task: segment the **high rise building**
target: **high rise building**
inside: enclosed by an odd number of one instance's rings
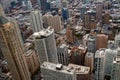
[[[27,9],[29,10],[33,10],[33,9],[32,5],[31,0],[27,0]]]
[[[61,6],[61,0],[56,0],[56,4],[59,9]]]
[[[116,56],[118,57],[114,57],[113,60],[112,67],[112,71],[110,72],[112,72],[111,76],[111,80],[120,80],[120,56]]]
[[[31,80],[29,71],[27,65],[27,64],[23,55],[24,53],[22,45],[20,39],[19,35],[16,28],[17,28],[19,27],[15,27],[15,24],[11,22],[8,21],[5,17],[1,16],[0,17],[0,46],[5,59],[7,60],[9,69],[10,69],[11,74],[12,72],[13,79],[18,80]]]
[[[103,23],[105,24],[109,24],[110,16],[110,12],[105,12],[102,16]]]
[[[31,14],[31,23],[33,28],[33,32],[38,32],[43,29],[43,25],[42,14],[40,11],[36,10],[34,11],[32,11]]]
[[[80,9],[80,13],[82,14],[80,16],[83,20],[84,16],[84,15],[87,10],[85,5],[82,5]]]
[[[85,66],[90,67],[90,72],[91,74],[94,68],[94,53],[88,52],[87,51],[85,58]]]
[[[68,43],[74,43],[75,42],[75,38],[74,33],[71,27],[69,26],[67,26],[66,33],[66,38]]]
[[[94,53],[96,49],[96,37],[93,35],[89,35],[88,38],[88,44],[87,42],[88,48],[88,52],[93,52]]]
[[[66,66],[64,66],[61,64],[56,64],[48,62],[44,62],[41,66],[41,74],[43,75],[43,79],[46,80],[78,80],[76,78],[76,74],[75,69],[70,68]]]
[[[95,29],[96,27],[96,11],[92,10],[87,11],[84,15],[84,27],[87,29]]]
[[[103,7],[102,3],[98,3],[97,5],[96,3],[96,18],[98,22],[102,20],[102,15]]]
[[[68,1],[67,0],[63,0],[62,3],[62,8],[68,8]]]
[[[73,64],[69,64],[68,67],[71,68],[75,69],[77,78],[77,80],[90,80],[91,79],[90,74],[90,67],[82,66]]]
[[[0,15],[4,15],[4,11],[2,5],[0,3]]]
[[[115,37],[115,45],[116,47],[120,47],[120,34],[117,34]]]
[[[63,8],[62,11],[62,16],[64,20],[67,20],[69,17],[69,13],[67,8]]]
[[[38,4],[40,5],[42,11],[45,12],[46,10],[46,8],[47,0],[38,0]]]
[[[52,63],[58,63],[57,51],[56,44],[55,40],[54,31],[53,29],[50,29],[50,26],[49,28],[42,30],[39,32],[34,33],[33,35],[35,44],[36,50],[39,56],[39,59],[41,65],[44,61],[54,62]]]
[[[80,65],[84,65],[85,55],[86,55],[87,47],[80,46],[78,47],[74,47],[71,49],[70,56],[70,63]]]
[[[57,49],[57,54],[59,63],[64,65],[68,65],[69,61],[68,63],[69,59],[69,57],[67,45],[65,44],[60,45]]]
[[[101,48],[107,48],[108,38],[108,36],[104,34],[97,34],[96,43],[96,49],[99,50]]]
[[[15,1],[16,2],[18,1],[16,0],[0,0],[0,2],[2,5],[4,10],[11,6],[11,2]]]
[[[27,50],[25,54],[24,55],[25,58],[30,72],[31,74],[35,74],[40,67],[40,66],[39,62],[38,57],[35,50]]]
[[[104,70],[105,64],[105,49],[99,49],[101,50],[97,50],[95,54],[95,65],[94,63],[95,67],[94,70],[95,68],[95,74],[94,72],[95,78],[95,80],[104,80],[104,76],[105,68]]]
[[[112,64],[111,63],[113,62],[113,58],[117,56],[118,53],[116,49],[106,49],[105,52],[105,68],[104,66],[105,70],[105,75],[107,76],[111,76]]]
[[[58,15],[54,15],[54,16],[50,14],[46,14],[43,16],[43,20],[46,27],[50,26],[55,29],[53,30],[57,33],[61,31],[62,30],[62,26],[61,23],[62,25],[61,21],[61,17]]]

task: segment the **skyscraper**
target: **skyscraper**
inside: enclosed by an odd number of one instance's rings
[[[31,22],[33,29],[34,32],[38,32],[43,29],[43,25],[42,14],[40,11],[36,10],[34,11],[32,11],[31,14]]]
[[[36,55],[36,51],[31,49],[32,50],[27,50],[25,54],[24,55],[25,58],[30,72],[31,74],[35,74],[40,67],[39,60],[38,61],[38,56]]]
[[[15,1],[16,2],[18,1],[16,0],[0,0],[0,1],[2,5],[4,10],[11,6],[11,2]]]
[[[66,38],[68,43],[74,43],[75,42],[75,38],[74,33],[70,26],[67,26],[66,33]]]
[[[69,57],[67,45],[63,44],[61,45],[57,48],[57,50],[58,60],[60,64],[67,65],[68,65],[69,61],[68,63],[69,59]]]
[[[97,5],[96,3],[96,18],[98,22],[102,20],[102,15],[103,7],[102,3],[98,3]]]
[[[70,63],[71,63],[79,65],[84,65],[85,56],[87,49],[87,47],[80,46],[78,47],[74,47],[71,49],[70,58]]]
[[[32,4],[30,0],[27,0],[27,8],[28,10],[32,10],[33,9]]]
[[[38,0],[38,4],[40,5],[42,11],[45,12],[46,10],[46,8],[47,0]]]
[[[91,35],[89,35],[88,38],[88,45],[87,43],[88,47],[88,52],[95,52],[96,48],[96,40],[95,36]]]
[[[97,34],[96,43],[96,49],[99,50],[101,48],[107,48],[108,38],[108,36],[103,34]]]
[[[113,62],[113,58],[116,56],[117,56],[118,53],[116,49],[106,49],[105,52],[105,75],[107,76],[111,76],[112,64],[111,63]]]
[[[94,53],[88,52],[87,51],[85,58],[85,66],[90,67],[90,72],[91,74],[94,68]]]
[[[92,10],[88,10],[90,11],[86,11],[88,12],[84,14],[84,27],[87,29],[95,29],[96,27],[96,23],[95,25],[96,21],[96,11]]]
[[[55,40],[54,31],[53,29],[50,29],[50,27],[44,30],[42,30],[39,32],[34,33],[33,35],[35,43],[35,46],[38,54],[39,56],[40,65],[41,64],[45,61],[53,62],[54,63],[58,63],[57,51],[56,44]]]
[[[111,80],[120,80],[120,56],[115,57],[113,58],[112,67],[112,71],[110,72],[112,72],[111,76]]]
[[[50,14],[46,14],[43,16],[43,20],[46,27],[50,26],[55,29],[53,30],[57,33],[61,31],[62,30],[62,26],[61,23],[62,25],[61,21],[61,17],[58,15],[54,15],[54,16]]]
[[[0,3],[0,15],[4,15],[4,11],[2,5]]]
[[[95,80],[104,80],[104,76],[105,68],[104,70],[105,64],[105,49],[100,49],[102,50],[97,50],[95,54],[95,71],[94,76],[95,74]]]
[[[46,80],[77,80],[76,77],[75,69],[67,67],[68,66],[64,66],[60,64],[56,64],[48,62],[44,62],[41,66],[41,74],[43,75],[43,79]]]
[[[120,33],[116,35],[115,38],[115,45],[116,47],[120,47]]]
[[[62,3],[62,8],[68,8],[68,1],[67,0],[63,0]]]
[[[15,29],[18,27],[15,27],[15,23],[14,25],[13,23],[8,21],[5,17],[1,16],[0,17],[0,45],[1,49],[4,54],[3,54],[8,63],[8,67],[9,67],[11,74],[12,72],[13,79],[18,80],[31,80],[27,65],[27,64],[23,55],[24,53],[22,45],[20,39],[19,35],[17,31],[19,29]]]

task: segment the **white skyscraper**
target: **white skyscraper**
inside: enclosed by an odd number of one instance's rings
[[[39,56],[40,60],[40,64],[41,64],[45,61],[53,62],[54,63],[58,63],[57,51],[56,44],[55,40],[54,31],[53,29],[50,29],[50,27],[44,30],[42,30],[39,32],[34,33],[33,35],[35,43],[36,50]]]
[[[28,0],[27,3],[27,8],[28,10],[32,10],[33,9],[32,4],[30,0]]]
[[[120,80],[120,56],[115,57],[113,59],[113,63],[111,63],[112,65],[112,71],[110,72],[112,72],[111,76],[111,80]]]
[[[117,34],[115,37],[115,45],[116,47],[120,47],[120,34]]]
[[[105,49],[99,49],[101,50],[97,50],[95,54],[95,80],[104,80],[104,73],[105,69],[104,71],[105,63]]]
[[[111,63],[113,62],[113,58],[117,56],[118,53],[116,49],[111,50],[113,49],[106,49],[105,52],[105,75],[110,76],[111,75],[112,65]]]
[[[31,22],[33,29],[34,32],[38,32],[43,29],[43,25],[42,14],[39,10],[34,10],[36,11],[32,11],[31,14]]]
[[[61,64],[56,64],[48,62],[44,62],[41,66],[41,73],[43,76],[43,80],[77,80],[76,77],[75,69],[70,68],[66,66],[64,66]]]
[[[67,45],[63,44],[61,45],[57,48],[57,50],[58,60],[60,64],[67,65],[68,65],[69,58]]]
[[[61,6],[61,2],[60,1],[62,0],[56,0],[57,7],[60,8]]]

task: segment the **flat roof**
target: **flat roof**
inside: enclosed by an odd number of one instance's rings
[[[44,29],[38,32],[33,33],[33,35],[32,35],[34,38],[38,38],[47,37],[51,35],[53,32],[54,34],[54,29],[52,29],[49,27],[46,29]]]
[[[69,64],[68,67],[72,69],[75,69],[76,70],[76,74],[89,74],[90,70],[90,67],[82,66],[81,65]]]
[[[75,69],[71,69],[68,67],[63,65],[62,69],[61,70],[57,70],[56,67],[60,64],[57,64],[49,62],[44,62],[41,66],[41,68],[50,70],[63,73],[70,74],[74,74],[75,73]]]

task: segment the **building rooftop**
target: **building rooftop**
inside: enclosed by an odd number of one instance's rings
[[[74,74],[75,70],[75,69],[70,68],[66,66],[64,66],[61,64],[57,64],[48,62],[44,62],[41,66],[41,68],[47,69],[59,72],[69,74]]]
[[[59,47],[62,48],[67,47],[67,45],[65,44],[63,44]]]
[[[89,41],[95,41],[95,36],[91,35],[89,35],[88,38]]]
[[[69,64],[68,67],[71,69],[75,69],[76,70],[76,74],[89,74],[90,68],[91,67],[87,67],[78,65],[73,64]]]
[[[105,57],[105,50],[107,49],[102,48],[101,49],[96,51],[95,56],[95,58],[100,58]]]
[[[94,55],[94,53],[88,52],[86,54],[87,57],[93,57]]]
[[[37,39],[38,38],[44,38],[50,36],[54,31],[54,29],[52,29],[49,27],[46,29],[44,29],[38,32],[35,32],[33,35],[33,37]]]

